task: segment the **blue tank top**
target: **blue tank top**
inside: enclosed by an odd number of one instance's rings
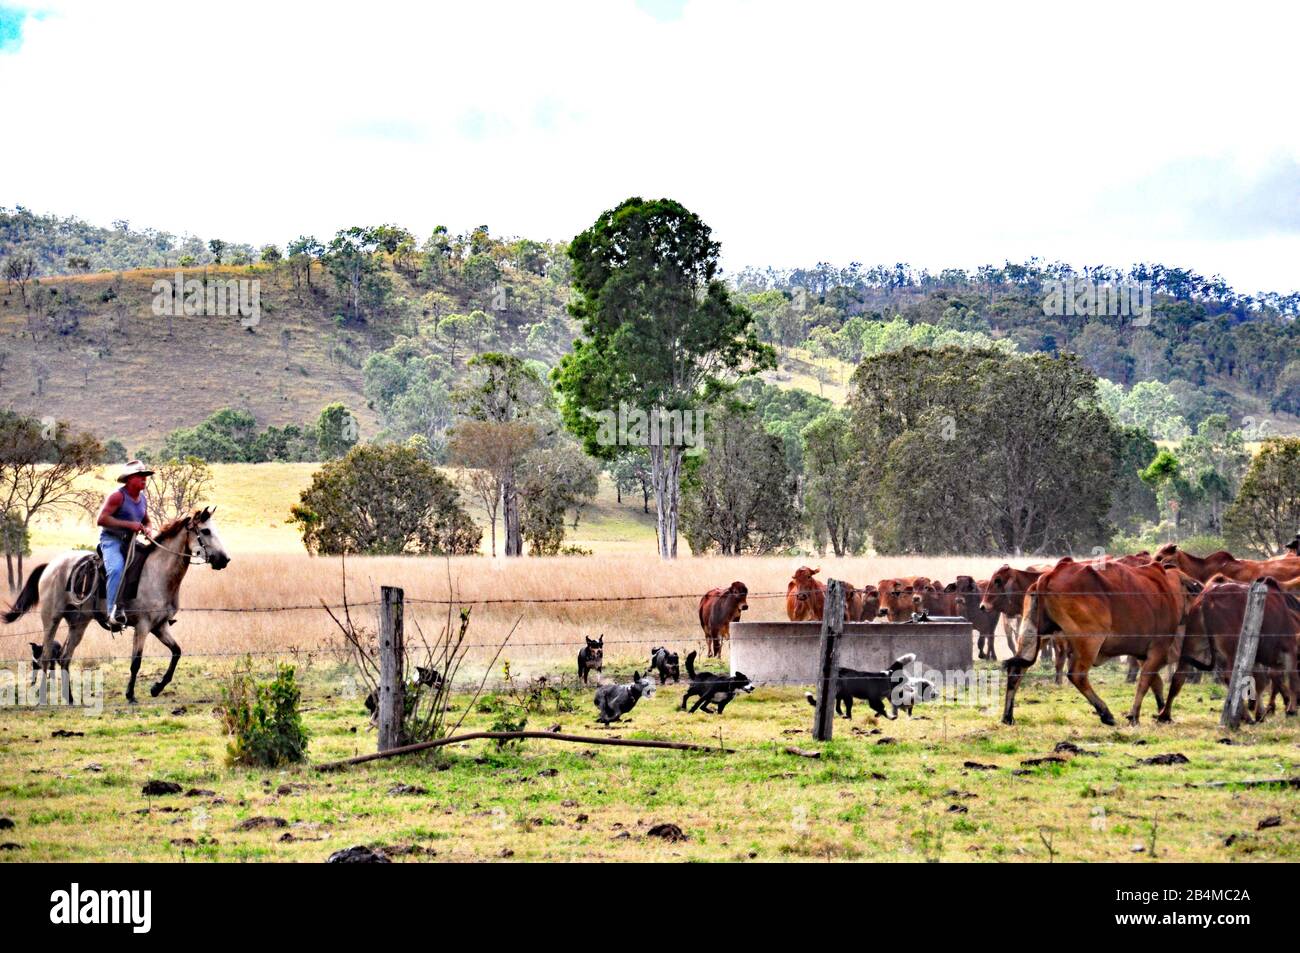
[[[138,499],[133,500],[126,491],[121,490],[122,502],[118,508],[110,515],[117,519],[132,522],[143,522],[147,513],[147,499],[144,490],[140,492]],[[131,530],[104,527],[100,536],[106,535],[118,540],[129,540],[132,535]]]

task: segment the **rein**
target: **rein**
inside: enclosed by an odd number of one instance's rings
[[[152,545],[160,550],[187,560],[187,565],[199,565],[210,562],[206,549],[200,539],[199,544],[202,553],[202,557],[195,557],[193,553],[185,551],[172,550],[153,539]],[[135,542],[135,537],[132,538],[132,548],[134,548]]]

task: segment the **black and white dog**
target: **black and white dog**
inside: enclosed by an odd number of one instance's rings
[[[680,683],[680,667],[678,654],[669,652],[664,646],[652,649],[650,660],[650,668],[657,671],[661,687],[670,678],[676,683]]]
[[[639,672],[634,672],[631,683],[626,685],[608,684],[598,687],[594,697],[594,703],[599,712],[597,721],[603,724],[620,721],[622,717],[631,711],[642,697],[653,697],[654,685]]]
[[[577,658],[578,674],[584,684],[588,684],[588,675],[592,672],[600,673],[603,669],[603,632],[597,641],[585,637],[586,645],[580,651]]]
[[[910,680],[902,670],[916,659],[915,653],[908,653],[896,659],[885,671],[861,671],[843,667],[837,668],[835,683],[836,712],[851,720],[854,699],[866,701],[877,715],[891,718],[886,714],[885,701],[889,700],[894,712],[891,720],[897,718],[898,708],[908,710],[909,716],[919,690],[910,688]],[[816,706],[816,697],[810,692],[804,694],[810,705]]]
[[[690,709],[692,713],[701,708],[706,712],[720,714],[739,691],[753,693],[754,686],[747,676],[740,672],[730,675],[717,674],[705,672],[695,673],[694,662],[697,653],[693,651],[686,656],[686,666],[690,684],[682,699],[680,709],[685,711],[687,702],[693,695],[699,698]]]
[[[31,686],[35,686],[37,679],[37,674],[41,668],[40,664],[43,652],[43,646],[38,643],[30,642],[34,663],[32,669],[30,682]],[[61,643],[56,640],[52,644],[51,668],[61,659],[62,649]]]
[[[914,704],[932,701],[938,696],[933,683],[927,679],[906,677],[903,681],[897,684],[890,694],[890,702],[895,720],[899,710],[905,710],[911,718]]]

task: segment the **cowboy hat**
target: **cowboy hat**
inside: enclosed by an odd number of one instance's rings
[[[120,483],[125,483],[129,477],[138,474],[146,477],[151,475],[155,472],[140,460],[133,460],[125,464],[124,468],[115,480]]]

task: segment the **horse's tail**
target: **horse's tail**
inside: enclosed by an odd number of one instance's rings
[[[12,623],[22,616],[39,602],[39,583],[47,564],[41,564],[33,569],[17,599],[2,616],[4,623]]]

